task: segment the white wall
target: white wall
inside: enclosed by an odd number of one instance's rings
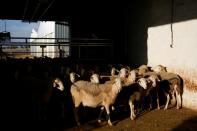
[[[37,32],[38,36],[42,38],[43,37],[44,37],[49,34],[52,33],[56,32],[55,31],[55,22],[51,21],[46,21],[48,22],[40,22],[39,27]],[[55,37],[54,35],[53,38]]]
[[[197,54],[197,20],[188,20],[190,21],[186,21],[178,23],[173,24],[174,43],[173,48],[170,47],[171,41],[171,35],[170,24],[154,27],[152,27],[148,28],[148,38],[147,42],[148,46],[148,64],[153,66],[158,64],[162,64],[167,66],[174,67],[186,68],[197,69],[197,60],[196,62]]]

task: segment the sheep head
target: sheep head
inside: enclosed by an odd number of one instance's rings
[[[55,78],[57,79],[54,79],[53,83],[53,87],[54,87],[60,90],[61,91],[65,90],[64,89],[64,86],[62,82],[59,78]]]
[[[152,87],[156,87],[158,82],[160,82],[160,80],[158,76],[156,75],[152,75],[147,78],[151,81],[152,81]]]
[[[119,72],[119,77],[122,78],[126,78],[127,73],[127,69],[125,68],[121,68],[121,70]]]
[[[148,81],[144,78],[140,78],[137,82],[139,85],[145,89],[149,88],[148,87]]]
[[[161,65],[158,65],[154,67],[153,66],[152,70],[157,73],[166,72],[167,72],[167,67],[165,67]]]
[[[149,71],[149,69],[147,65],[141,65],[138,69],[138,75],[142,75],[147,72]]]
[[[99,75],[98,74],[94,74],[90,77],[90,81],[93,83],[94,83],[98,84],[99,82]]]
[[[131,70],[133,71],[130,71],[127,79],[128,81],[133,83],[134,82],[135,82],[137,76],[137,72],[135,70]]]
[[[70,79],[73,84],[76,80],[76,76],[79,77],[81,76],[73,72],[71,72],[70,75]]]
[[[115,76],[116,72],[119,72],[114,66],[111,70],[111,76]]]
[[[122,87],[122,82],[120,78],[116,78],[113,83],[112,85],[112,89],[117,93],[119,93],[121,91]]]

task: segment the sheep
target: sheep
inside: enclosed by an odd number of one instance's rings
[[[158,96],[159,90],[159,85],[160,79],[158,75],[154,74],[150,75],[147,79],[152,82],[148,82],[151,83],[147,91],[147,95],[149,96],[150,100],[150,109],[152,109],[152,98],[153,94],[149,93],[153,90],[157,91],[156,92],[157,104],[157,109],[160,109],[159,102],[159,94]]]
[[[97,74],[92,74],[90,78],[90,80],[93,84],[94,83],[98,84],[99,82],[99,75]],[[77,81],[77,76],[78,78],[81,76],[73,72],[71,72],[70,75],[70,80],[73,84],[74,83]]]
[[[118,72],[120,71],[118,70],[117,69],[113,67],[111,70],[111,76],[117,76],[115,75],[117,71]]]
[[[121,72],[120,70],[121,73],[122,71],[122,75],[118,75],[123,77],[120,77],[122,84],[123,89],[130,86],[131,85],[135,83],[136,79],[136,71],[134,70],[130,71],[128,76],[127,78],[125,73],[126,71],[124,67]],[[124,93],[121,92],[118,96],[118,98],[116,104],[117,105],[112,105],[112,110],[115,110],[115,106],[120,107],[120,106],[124,106],[127,101],[128,100],[125,96]],[[114,81],[108,81],[105,83],[111,83]],[[128,93],[127,91],[126,94]],[[126,99],[126,102],[125,101]]]
[[[55,78],[53,82],[53,88],[50,98],[49,102],[47,106],[48,110],[47,108],[48,116],[47,114],[49,122],[51,122],[55,124],[57,124],[64,119],[65,115],[65,96],[66,98],[65,93],[67,93],[63,90],[65,89],[63,83],[59,78]]]
[[[121,68],[121,70],[119,71],[113,67],[111,70],[111,76],[103,76],[103,75],[99,77],[103,80],[104,78],[105,80],[103,81],[108,81],[113,80],[118,77],[124,78],[123,77],[125,78],[127,73],[127,72],[126,68]],[[117,75],[115,75],[115,72],[119,72],[119,74]]]
[[[160,85],[163,91],[167,98],[166,103],[164,109],[165,111],[168,107],[169,102],[170,98],[170,94],[172,97],[171,103],[172,101],[172,103],[176,103],[176,108],[179,109],[182,107],[182,100],[183,86],[182,79],[179,75],[172,73],[168,73],[167,71],[167,67],[160,65],[158,65],[151,69],[154,69],[152,70],[159,74],[162,81],[161,81]],[[176,94],[176,98],[175,96]]]
[[[53,87],[54,87],[60,90],[60,91],[64,91],[64,87],[63,83],[59,78],[55,78],[53,82]]]
[[[148,97],[149,97],[150,101],[150,108],[148,109],[152,109],[152,97],[150,92],[156,88],[158,84],[159,80],[160,81],[157,75],[152,75],[147,78],[139,78],[139,79],[136,83],[132,84],[129,88],[131,93],[130,92],[129,103],[128,101],[130,108],[130,119],[133,120],[136,118],[136,115],[134,111],[134,102],[137,101],[141,103],[143,106],[145,98]],[[128,90],[127,92],[129,92]]]
[[[182,80],[180,76],[176,74],[172,73],[164,72],[160,73],[159,74],[161,79],[160,83],[160,87],[163,91],[165,94],[167,98],[166,103],[164,109],[165,111],[168,107],[169,102],[170,98],[170,94],[172,96],[172,100],[174,100],[171,102],[177,102],[176,105],[176,109],[180,109],[182,106],[182,97],[183,89]],[[176,94],[176,98],[175,96]]]
[[[92,107],[94,108],[100,106],[104,106],[106,110],[107,113],[108,123],[111,127],[112,125],[110,118],[110,113],[109,106],[113,104],[118,94],[122,88],[122,84],[120,78],[116,78],[113,84],[106,84],[108,83],[102,84],[95,84],[90,82],[84,81],[78,81],[72,84],[71,87],[70,91],[72,96],[74,105],[75,107],[74,111],[75,115],[75,119],[77,123],[77,125],[81,125],[80,124],[77,114],[77,111],[80,104],[81,104],[84,106]]]
[[[132,83],[133,83],[134,80],[135,82],[136,77],[136,73],[133,71],[129,72],[129,75],[127,79],[126,77],[128,73],[127,74],[127,69],[126,68],[122,68],[119,72],[118,76],[116,76],[120,78],[121,78],[122,82],[123,82],[123,86],[126,86]],[[113,82],[113,81],[116,77],[115,77],[110,77],[110,81],[106,81],[105,83],[109,83]],[[109,77],[108,75],[107,77]]]
[[[126,87],[132,85],[134,83],[136,79],[136,72],[137,71],[133,70],[128,73],[128,77],[126,77],[126,69],[124,68],[123,67],[120,71],[119,76],[121,79],[123,85],[121,86]],[[114,81],[108,81],[105,83],[111,83]],[[115,108],[116,107],[112,106],[112,110],[115,110]],[[125,99],[121,97],[120,97],[119,99]],[[119,104],[118,106],[120,106]]]
[[[146,65],[140,65],[142,66],[138,67],[138,74],[141,75],[145,73],[150,71],[149,67]]]
[[[93,83],[98,84],[99,82],[99,75],[98,74],[94,74],[90,77],[90,81]]]
[[[160,65],[158,65],[150,69],[157,73],[166,72],[167,72],[167,67]]]
[[[160,75],[157,73],[153,71],[149,71],[144,73],[143,72],[142,77],[146,78],[151,81],[152,81],[152,89],[154,86],[155,92],[156,90],[156,94],[157,98],[156,96],[157,100],[157,109],[160,109],[159,102],[159,89]]]
[[[139,101],[145,92],[148,87],[148,83],[147,83],[148,81],[144,78],[140,78],[137,82],[131,85],[131,87],[129,87],[125,88],[125,97],[128,96],[129,96],[129,100],[128,101],[130,109],[130,119],[133,120],[134,120],[136,116],[134,110],[134,103],[135,101]]]
[[[70,79],[71,83],[77,82],[76,81],[78,76],[79,79],[80,75],[73,72],[71,72],[70,75]],[[76,76],[77,76],[77,77],[76,78]]]
[[[124,88],[125,86],[129,86],[135,82],[137,78],[137,74],[136,70],[132,70],[128,73],[128,77],[127,78],[123,77],[122,76],[123,83]]]

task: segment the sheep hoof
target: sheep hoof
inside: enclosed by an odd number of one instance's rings
[[[129,118],[132,120],[134,120],[136,116],[134,115]]]
[[[98,123],[101,123],[101,120],[99,118]]]
[[[114,125],[110,122],[112,121],[108,121],[109,126],[113,126]]]
[[[134,118],[132,117],[129,118],[132,120],[134,120]]]
[[[180,109],[180,107],[176,107],[176,109]]]
[[[165,110],[167,110],[166,106],[164,109]]]
[[[157,110],[160,110],[160,107],[157,107]]]

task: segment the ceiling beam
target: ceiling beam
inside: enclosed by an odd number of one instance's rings
[[[30,21],[34,20],[35,15],[37,12],[41,4],[42,3],[38,2],[32,16],[30,20]]]
[[[44,15],[45,15],[48,10],[53,4],[55,1],[56,0],[51,0],[51,1],[44,11],[40,16],[38,19],[39,20],[41,20]]]
[[[23,14],[22,20],[25,20],[25,17],[27,10],[29,2],[29,0],[26,0],[26,1]]]

